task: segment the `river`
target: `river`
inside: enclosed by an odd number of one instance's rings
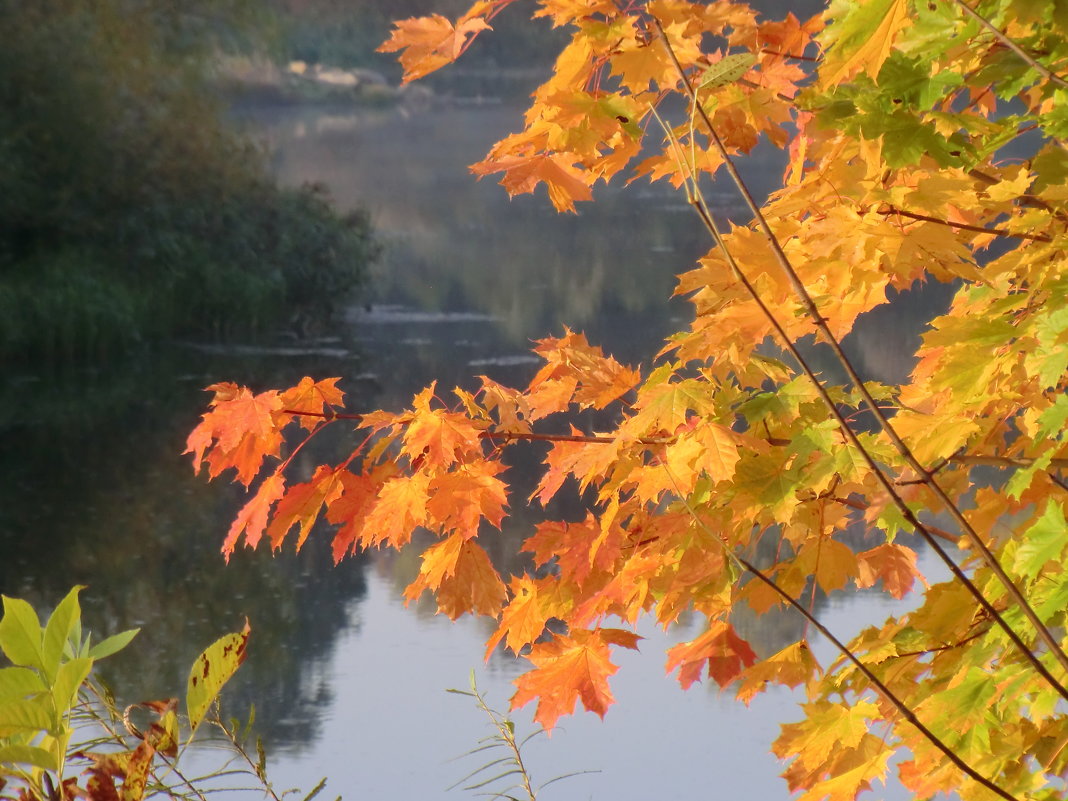
[[[303,375],[340,376],[352,410],[400,409],[432,379],[445,389],[483,375],[519,384],[533,373],[530,341],[573,327],[625,362],[648,364],[668,334],[686,324],[690,308],[671,296],[675,277],[708,248],[706,236],[681,195],[662,185],[605,188],[576,215],[556,215],[544,195],[511,199],[490,179],[479,182],[465,168],[520,122],[520,108],[490,102],[359,111],[288,110],[252,115],[248,125],[270,148],[273,169],[283,183],[322,182],[341,208],[365,207],[386,247],[368,295],[335,327],[313,341],[297,340],[274,347],[198,349],[177,345],[134,372],[76,371],[58,376],[14,375],[1,394],[0,590],[47,608],[75,582],[84,583],[85,620],[103,634],[142,625],[134,645],[101,668],[125,701],[182,694],[188,667],[201,648],[249,618],[253,631],[249,660],[225,695],[227,708],[239,715],[254,701],[276,787],[310,789],[325,775],[328,796],[383,801],[473,797],[451,785],[489,758],[463,755],[491,730],[472,702],[445,689],[466,688],[471,670],[492,704],[504,709],[522,665],[503,653],[481,660],[493,622],[466,617],[454,623],[436,615],[427,599],[405,609],[400,595],[419,567],[415,551],[364,554],[333,568],[322,535],[299,554],[238,551],[226,566],[217,549],[245,494],[237,484],[205,484],[180,452],[215,380],[232,380],[262,389],[292,384]],[[769,747],[781,723],[798,717],[795,694],[774,689],[746,708],[706,685],[683,692],[663,673],[665,647],[700,633],[699,621],[685,620],[667,632],[643,624],[641,652],[618,654],[621,669],[611,685],[618,701],[603,721],[585,712],[565,720],[551,738],[531,741],[528,763],[537,781],[588,770],[545,789],[544,799],[686,799],[739,796],[773,800],[790,797]],[[874,313],[849,348],[867,373],[887,381],[903,377],[916,332],[906,321],[945,301],[937,292]],[[844,634],[885,618],[897,605],[871,592],[833,599],[821,608],[827,622]],[[771,653],[802,624],[786,615],[741,625],[760,653]],[[500,567],[520,566],[513,550],[534,515],[515,500],[495,557]],[[773,187],[780,166],[765,152],[749,176],[759,192]],[[303,470],[343,452],[345,438],[310,449]],[[731,192],[713,187],[711,200],[724,217],[743,218]],[[534,451],[513,468],[519,484],[539,458]],[[514,714],[520,733],[533,731],[529,707]]]

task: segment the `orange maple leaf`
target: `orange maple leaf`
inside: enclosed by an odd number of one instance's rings
[[[240,511],[231,526],[222,546],[222,551],[227,563],[240,536],[244,531],[246,543],[249,548],[255,549],[266,528],[271,507],[285,493],[285,478],[282,473],[276,471],[261,484],[256,494]]]
[[[469,418],[462,414],[431,408],[430,403],[434,396],[435,384],[431,385],[415,397],[409,424],[403,436],[402,452],[409,457],[413,465],[421,464],[430,470],[448,467],[470,456],[481,456],[481,441],[479,437],[486,425],[477,425]]]
[[[309,377],[303,377],[298,385],[281,393],[280,398],[283,410],[311,414],[299,418],[300,425],[309,430],[320,424],[321,420],[317,415],[326,413],[331,406],[342,407],[344,402],[344,393],[336,387],[336,383],[340,378],[329,378],[316,381]]]
[[[685,690],[699,679],[706,666],[708,676],[716,680],[721,688],[727,686],[742,674],[743,670],[758,659],[746,641],[738,636],[731,625],[724,621],[715,620],[711,622],[708,630],[699,637],[689,642],[679,644],[669,649],[666,669],[668,673],[679,667],[678,681]]]
[[[501,619],[497,630],[487,643],[485,656],[487,661],[502,639],[508,648],[518,654],[522,648],[538,639],[543,634],[547,621],[557,613],[558,590],[559,584],[555,577],[549,576],[539,578],[517,576],[512,578],[510,585],[511,600],[501,613]]]
[[[499,529],[504,516],[507,499],[507,485],[496,476],[505,470],[505,466],[498,462],[487,461],[463,466],[460,470],[437,475],[432,478],[429,487],[430,498],[427,504],[428,519],[432,523],[436,523],[446,530],[455,530],[469,539],[477,535],[480,520],[484,518],[491,524]]]
[[[561,573],[568,582],[581,586],[594,570],[604,573],[611,572],[614,568],[625,538],[625,532],[617,525],[609,526],[607,531],[602,531],[601,523],[589,512],[584,522],[566,522],[546,521],[538,524],[535,533],[524,542],[522,551],[534,554],[536,565],[546,565],[555,558]]]
[[[497,616],[507,596],[507,591],[484,549],[476,543],[457,533],[431,546],[423,553],[420,573],[405,591],[406,601],[410,603],[428,589],[434,591],[439,611],[453,620],[467,613]]]
[[[610,643],[635,650],[640,637],[632,632],[615,629],[600,629],[588,630],[576,629],[565,635],[556,635],[551,641],[535,644],[527,657],[536,668],[514,680],[517,690],[512,699],[512,708],[518,708],[535,699],[539,700],[534,718],[547,730],[551,731],[559,717],[573,713],[576,702],[580,699],[586,709],[603,717],[614,699],[608,685],[608,678],[619,669],[610,660]]]
[[[580,160],[576,154],[564,152],[554,153],[536,153],[506,156],[487,160],[471,165],[470,170],[479,177],[503,171],[504,175],[500,182],[511,196],[533,192],[539,183],[545,184],[554,207],[559,211],[575,212],[575,201],[592,201],[592,191],[587,182],[587,176],[573,165]]]
[[[385,543],[398,548],[408,542],[414,529],[427,523],[426,505],[429,497],[428,492],[430,477],[424,473],[417,473],[411,476],[397,475],[386,480],[380,488],[363,524],[364,538],[371,546]]]
[[[198,473],[203,462],[207,460],[209,476],[213,479],[230,467],[237,471],[237,479],[248,486],[259,471],[265,457],[279,455],[282,442],[281,428],[292,419],[278,413],[283,409],[278,391],[270,390],[255,396],[248,388],[229,383],[219,383],[206,388],[216,393],[210,404],[213,408],[202,416],[202,420],[189,435],[184,453],[193,453],[194,469]]]
[[[532,417],[531,407],[522,393],[514,389],[501,385],[485,376],[479,376],[482,383],[482,400],[487,412],[496,412],[499,430],[518,433],[528,433],[531,429],[529,421]]]
[[[301,525],[296,545],[298,552],[305,541],[323,506],[332,504],[342,493],[341,472],[326,465],[321,465],[316,471],[311,481],[293,486],[279,502],[273,519],[267,531],[273,549],[280,548],[285,537],[294,525]]]
[[[548,17],[552,19],[553,28],[584,19],[594,14],[612,16],[619,12],[612,0],[541,0],[539,9],[533,14],[533,18]]]
[[[792,644],[775,654],[747,668],[742,675],[743,681],[736,694],[737,699],[748,705],[757,693],[763,692],[769,682],[787,686],[793,688],[810,680],[814,675],[818,675],[821,669],[806,641],[802,640]]]
[[[565,336],[557,338],[551,337],[536,341],[534,352],[547,361],[530,382],[528,392],[533,413],[540,415],[542,410],[540,394],[543,390],[548,398],[555,397],[548,388],[566,380],[564,387],[575,387],[572,394],[573,400],[584,408],[603,408],[628,392],[642,380],[637,371],[620,363],[611,356],[606,356],[601,348],[590,344],[584,334],[565,327]],[[562,408],[572,400],[570,396]]]
[[[375,466],[369,473],[358,475],[348,471],[341,472],[342,495],[327,507],[327,518],[332,524],[340,525],[331,544],[335,565],[346,555],[359,547],[371,544],[365,524],[368,513],[375,503],[385,480],[398,474],[398,468],[392,461]]]
[[[388,52],[403,51],[399,60],[404,69],[402,82],[407,83],[424,76],[454,61],[466,48],[472,38],[480,32],[491,28],[482,16],[466,16],[454,23],[439,13],[427,17],[411,18],[395,22],[390,39],[377,48],[377,52]]]
[[[873,586],[877,580],[882,580],[884,588],[894,598],[900,599],[910,592],[916,578],[926,585],[926,581],[917,567],[917,553],[906,546],[891,543],[886,543],[856,555],[858,572],[855,582],[859,589]]]
[[[618,460],[620,453],[620,444],[615,442],[608,443],[592,442],[564,442],[554,442],[545,460],[548,469],[539,482],[531,497],[537,497],[543,506],[547,504],[560,488],[567,477],[573,475],[579,480],[579,492],[584,490],[597,476],[601,475]],[[572,426],[571,433],[576,436],[581,435],[580,431]]]

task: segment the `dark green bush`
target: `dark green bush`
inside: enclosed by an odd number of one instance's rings
[[[375,250],[365,217],[339,218],[318,188],[282,189],[269,180],[262,154],[226,125],[211,91],[206,58],[246,22],[245,0],[191,0],[180,7],[165,0],[43,0],[29,4],[0,0],[0,27],[6,34],[0,53],[0,213],[0,356],[6,359],[97,357],[162,337],[229,337],[286,327],[292,317],[325,319],[359,286]]]

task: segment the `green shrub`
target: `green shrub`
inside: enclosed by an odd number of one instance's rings
[[[375,249],[365,217],[339,218],[318,188],[284,189],[272,184],[260,152],[226,125],[210,90],[204,56],[214,38],[233,39],[243,0],[219,4],[190,3],[179,15],[163,0],[48,0],[38,4],[0,3],[0,24],[6,35],[0,54],[0,102],[8,112],[0,118],[0,311],[0,357],[41,359],[99,357],[160,337],[231,337],[266,330],[293,317],[326,318],[359,286]]]

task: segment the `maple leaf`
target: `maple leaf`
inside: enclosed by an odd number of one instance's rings
[[[511,599],[502,611],[499,625],[495,633],[487,642],[485,657],[487,661],[496,647],[503,639],[506,646],[517,654],[525,647],[541,637],[548,621],[558,612],[558,583],[553,577],[535,578],[527,576],[517,576],[512,578],[509,588]]]
[[[620,76],[620,84],[635,93],[644,92],[655,86],[670,86],[676,83],[678,78],[674,65],[664,48],[657,42],[637,42],[631,41],[613,55],[611,60],[612,74]]]
[[[551,732],[560,716],[573,713],[577,701],[581,699],[584,708],[603,717],[614,700],[608,685],[608,678],[619,669],[610,659],[610,643],[635,650],[639,637],[630,631],[603,629],[585,630],[577,629],[566,635],[556,635],[548,642],[534,644],[527,657],[536,667],[514,681],[517,690],[512,699],[512,708],[520,708],[534,699],[538,700],[534,719],[547,730]]]
[[[849,580],[858,574],[858,557],[849,547],[840,541],[828,538],[821,538],[814,543],[808,544],[801,550],[796,567],[804,575],[814,575],[817,583],[822,590],[827,593],[844,588]]]
[[[413,465],[422,464],[429,470],[446,468],[467,457],[481,455],[481,443],[479,436],[484,429],[484,425],[477,424],[462,414],[431,408],[431,402],[434,396],[435,384],[431,385],[414,398],[412,411],[404,434],[402,452],[409,457]]]
[[[835,703],[824,700],[802,704],[806,719],[800,723],[790,723],[782,725],[780,735],[772,746],[773,753],[781,759],[795,757],[797,765],[813,773],[818,773],[838,748],[856,748],[868,732],[868,721],[879,718],[878,706],[868,700],[859,700],[853,704]]]
[[[211,403],[212,409],[202,416],[202,420],[189,435],[184,453],[193,453],[194,472],[199,472],[203,462],[207,460],[209,477],[214,478],[227,469],[234,468],[240,481],[248,486],[258,473],[266,456],[279,456],[282,440],[279,415],[282,405],[279,392],[270,390],[255,396],[249,389],[230,383],[210,385],[207,389],[216,393]]]
[[[909,13],[907,0],[872,0],[862,4],[842,5],[838,8],[848,9],[842,23],[831,28],[821,41],[825,48],[833,44],[825,56],[819,74],[821,87],[828,89],[853,76],[856,72],[863,70],[874,78],[878,76],[879,69],[889,56],[895,35],[909,23]]]
[[[521,392],[501,385],[485,376],[480,376],[483,404],[488,412],[496,412],[499,430],[511,432],[527,433],[531,430],[530,421],[533,417],[529,402]]]
[[[628,423],[627,428],[635,432],[647,432],[651,434],[662,432],[673,434],[681,426],[687,423],[691,411],[702,417],[714,411],[711,388],[706,381],[695,379],[686,379],[676,382],[659,382],[653,375],[640,390],[634,406],[639,410]]]
[[[742,674],[742,681],[736,693],[736,697],[748,706],[754,696],[765,690],[769,683],[781,684],[792,688],[807,682],[820,672],[820,667],[806,641],[801,640],[788,646],[777,653],[746,668]]]
[[[460,470],[433,476],[428,488],[429,498],[427,505],[428,521],[435,523],[446,530],[455,530],[462,533],[468,538],[476,536],[480,520],[484,518],[492,525],[499,529],[504,516],[507,499],[506,484],[497,477],[506,467],[501,463],[488,461],[463,466]]]
[[[398,468],[392,461],[375,466],[369,473],[355,474],[347,470],[341,472],[339,477],[342,488],[341,496],[328,505],[326,516],[329,522],[340,526],[333,539],[332,550],[335,564],[341,561],[344,556],[362,546],[368,546],[374,543],[374,532],[368,532],[365,525],[368,514],[375,504],[382,486],[386,480],[398,475]]]
[[[613,358],[605,355],[602,349],[591,345],[584,335],[565,327],[564,337],[539,339],[533,351],[546,360],[545,364],[531,380],[528,389],[528,401],[533,419],[566,409],[573,400],[584,408],[603,408],[627,393],[640,381],[640,374],[635,370],[621,364]]]
[[[724,621],[711,621],[707,631],[694,640],[674,646],[668,652],[666,672],[679,668],[678,680],[683,689],[688,689],[693,683],[701,678],[701,674],[707,669],[707,675],[715,680],[722,689],[742,675],[744,669],[756,661],[757,657],[747,642],[738,636],[731,625]]]
[[[364,537],[370,546],[386,543],[394,547],[399,547],[409,542],[413,530],[429,522],[426,507],[429,497],[429,487],[430,477],[424,473],[417,473],[411,476],[398,475],[386,479],[382,484],[363,522],[362,529],[369,533]]]
[[[252,549],[256,548],[266,528],[271,507],[285,493],[285,479],[282,473],[277,471],[266,478],[260,486],[256,494],[239,512],[229,530],[222,547],[222,552],[228,562],[239,538],[244,533],[247,546]]]
[[[551,521],[539,523],[534,534],[524,542],[522,550],[534,554],[536,564],[545,565],[555,558],[562,575],[566,576],[568,582],[580,585],[595,571],[606,573],[613,569],[623,543],[624,533],[618,526],[609,526],[607,531],[603,530],[602,524],[589,512],[584,521],[571,523]]]
[[[592,191],[585,174],[573,165],[580,159],[575,153],[562,152],[558,153],[536,153],[508,156],[484,160],[472,165],[469,170],[480,177],[499,172],[505,173],[500,182],[511,196],[533,192],[539,183],[545,184],[554,207],[559,211],[575,212],[575,201],[592,201]]]
[[[454,620],[466,613],[497,616],[507,596],[507,591],[484,549],[461,533],[457,533],[430,547],[423,553],[419,576],[405,589],[405,600],[410,603],[428,589],[434,591],[439,611]]]
[[[589,17],[595,14],[602,14],[606,16],[614,16],[618,11],[612,0],[542,0],[539,4],[540,8],[534,12],[533,18],[547,17],[552,20],[553,27],[557,27]]]
[[[604,443],[598,442],[554,442],[544,462],[549,468],[540,480],[531,497],[536,497],[544,507],[558,491],[567,477],[573,475],[579,480],[579,492],[583,491],[595,477],[600,475],[617,460],[620,450],[620,444],[615,442]],[[572,436],[580,436],[581,432],[572,427]]]
[[[856,557],[857,568],[856,585],[860,588],[872,587],[875,582],[881,580],[884,588],[893,598],[902,599],[911,589],[916,578],[925,581],[916,564],[917,557],[916,552],[906,546],[890,543],[885,543],[869,550],[858,553]]]
[[[279,549],[284,539],[293,526],[299,525],[300,529],[295,548],[299,551],[318,517],[323,506],[332,504],[342,493],[344,485],[341,480],[342,472],[325,465],[318,467],[311,481],[290,487],[278,503],[273,519],[267,531],[273,549]]]
[[[484,18],[477,16],[461,18],[456,24],[438,13],[427,17],[413,18],[395,22],[390,38],[377,48],[377,52],[390,52],[403,51],[399,59],[404,69],[403,84],[422,77],[452,62],[463,52],[470,40],[481,31],[490,29]]]
[[[282,408],[287,411],[298,413],[310,413],[310,416],[300,417],[299,422],[304,428],[311,430],[321,423],[320,419],[315,416],[328,412],[331,406],[342,407],[344,402],[344,393],[336,387],[336,383],[341,378],[330,378],[316,381],[309,377],[303,377],[298,385],[283,392],[279,396]]]

